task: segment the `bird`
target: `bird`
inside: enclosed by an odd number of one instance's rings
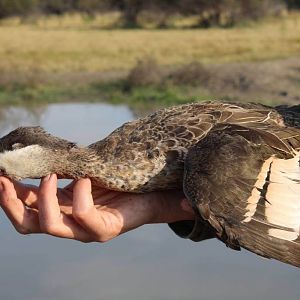
[[[161,109],[147,116],[124,124],[115,130],[105,138],[86,147],[79,146],[75,143],[53,136],[40,127],[19,127],[0,139],[0,174],[16,180],[27,178],[40,178],[54,172],[61,178],[76,178],[89,177],[93,185],[117,191],[143,193],[160,190],[181,189],[195,212],[194,226],[189,238],[195,241],[211,238],[216,238],[232,249],[237,250],[244,248],[263,257],[274,259],[300,268],[300,105],[271,107],[254,103],[239,103],[219,101],[209,101],[180,105]]]

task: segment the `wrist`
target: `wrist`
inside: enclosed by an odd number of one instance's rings
[[[153,211],[151,223],[171,223],[186,220],[195,220],[195,214],[191,206],[188,201],[185,197],[182,191],[163,191],[165,192],[160,192],[148,199],[152,204],[152,211]]]

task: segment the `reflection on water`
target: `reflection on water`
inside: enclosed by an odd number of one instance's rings
[[[262,259],[245,251],[237,252],[228,249],[222,244],[216,241],[203,242],[199,244],[177,238],[165,225],[157,225],[145,226],[106,244],[86,244],[39,235],[25,236],[17,235],[1,211],[0,218],[0,299],[48,300],[117,299],[131,300],[136,299],[152,299],[166,300],[183,299],[192,300],[197,299],[218,300],[251,299],[300,300],[299,271],[289,266],[273,261]],[[49,132],[82,144],[87,144],[100,139],[121,124],[133,118],[132,114],[126,106],[113,106],[102,104],[64,104],[62,105],[51,105],[42,109],[30,111],[20,108],[9,108],[1,112],[0,129],[1,136],[19,125],[41,125]]]
[[[46,106],[39,106],[37,107],[31,107],[27,109],[22,108],[18,107],[9,107],[5,108],[1,107],[0,112],[0,134],[6,133],[19,126],[24,125],[22,126],[29,125],[37,125],[40,123],[40,119],[43,115],[47,108]]]

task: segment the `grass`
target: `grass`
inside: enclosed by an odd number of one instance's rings
[[[125,103],[131,106],[157,107],[196,101],[216,99],[223,100],[246,101],[259,102],[271,105],[283,103],[288,104],[295,104],[300,102],[299,92],[300,58],[287,59],[262,62],[217,64],[207,65],[200,64],[196,62],[169,68],[158,65],[154,60],[148,59],[141,61],[128,73],[111,72],[105,73],[80,73],[48,75],[42,72],[30,72],[17,74],[13,72],[4,74],[0,78],[0,104],[28,104],[28,105],[59,102],[95,102],[104,101],[112,103]]]
[[[152,29],[106,29],[115,24],[118,16],[114,15],[110,18],[97,16],[91,20],[78,15],[69,15],[62,17],[52,17],[22,21],[17,18],[5,20],[0,23],[0,104],[24,104],[75,101],[107,101],[132,105],[157,106],[208,99],[250,100],[255,99],[269,103],[286,99],[276,97],[282,92],[278,83],[284,83],[284,91],[289,91],[290,99],[298,99],[294,87],[285,80],[289,75],[299,78],[296,68],[291,75],[289,67],[284,65],[285,72],[280,78],[273,75],[284,69],[280,64],[266,70],[263,66],[258,72],[255,66],[251,67],[252,62],[258,62],[282,59],[300,54],[300,13],[292,13],[286,16],[266,19],[257,23],[249,23],[239,27],[224,29],[220,28],[202,29],[179,29],[175,27],[190,24],[194,19],[184,20],[180,19],[173,25],[173,29],[160,30]],[[157,64],[158,68],[151,71],[154,78],[158,75],[157,71],[165,71],[183,65],[202,63],[212,75],[208,76],[207,86],[196,84],[192,85],[158,78],[158,83],[128,87],[127,73],[135,66],[137,61],[150,56]],[[239,77],[243,81],[246,77],[247,91],[236,86],[236,81]],[[235,62],[248,62],[250,67],[241,71]],[[191,69],[185,69],[184,74],[189,75]],[[265,78],[269,78],[269,83],[265,84]],[[259,89],[260,96],[255,98]],[[150,73],[146,67],[145,74]],[[202,74],[202,68],[198,73]]]
[[[27,86],[21,86],[10,89],[0,89],[0,105],[5,105],[8,103],[11,105],[32,105],[46,103],[73,102],[94,102],[105,101],[116,104],[123,103],[136,108],[142,105],[145,109],[165,106],[169,106],[173,104],[178,104],[211,99],[211,95],[204,89],[178,86],[176,87],[172,85],[159,87],[155,86],[136,87],[126,91],[126,81],[118,80],[120,81],[84,84],[76,86],[54,85],[42,85],[33,87]]]
[[[126,103],[130,105],[136,105],[141,103],[150,106],[159,106],[157,105],[168,106],[174,104],[181,104],[194,101],[202,101],[207,100],[211,98],[211,94],[203,88],[196,88],[170,85],[154,86],[147,86],[135,87],[126,92],[126,82],[121,81],[109,84],[100,84],[93,86],[98,89],[106,99],[113,103]]]
[[[128,70],[135,64],[138,59],[147,56],[153,56],[161,65],[173,65],[185,63],[191,61],[198,61],[206,63],[241,61],[252,61],[281,58],[298,55],[300,51],[300,13],[295,13],[288,16],[266,20],[253,25],[228,29],[215,28],[209,29],[203,29],[135,30],[96,30],[87,25],[75,26],[50,26],[37,24],[15,24],[5,23],[0,26],[0,67],[1,71],[14,70],[18,72],[26,72],[31,69],[40,70],[44,72],[75,72],[82,71],[89,72],[113,70]]]

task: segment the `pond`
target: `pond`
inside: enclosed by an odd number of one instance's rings
[[[296,300],[300,300],[299,270],[281,263],[261,258],[246,251],[237,252],[229,249],[217,241],[208,241],[197,243],[181,239],[174,235],[166,225],[148,225],[126,234],[106,244],[82,244],[78,242],[41,235],[22,236],[17,234],[1,210],[0,217],[0,299],[17,300],[65,300],[100,299],[111,300],[116,299],[131,300],[135,299],[184,300],[202,299],[207,300],[261,299],[268,300]],[[85,145],[100,139],[121,124],[135,117],[128,107],[103,104],[61,104],[31,109],[9,107],[0,111],[0,136],[21,125],[40,125],[53,134]]]

